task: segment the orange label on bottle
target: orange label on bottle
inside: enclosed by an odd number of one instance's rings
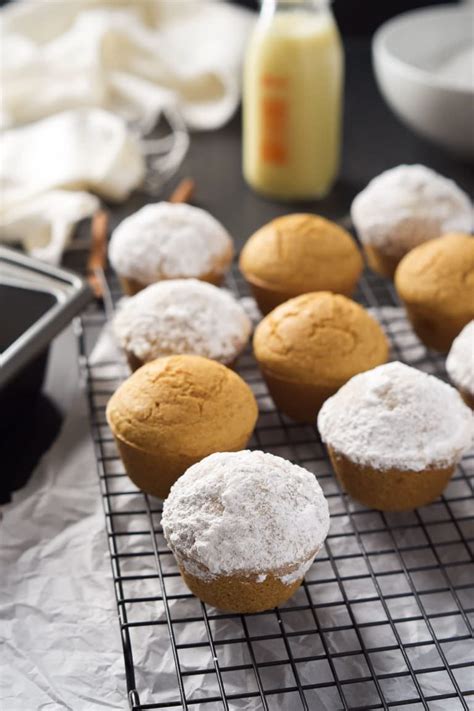
[[[287,132],[288,120],[288,103],[285,97],[269,95],[264,94],[262,98],[261,110],[262,112],[262,136],[260,150],[262,161],[266,163],[281,164],[285,164],[288,160]],[[262,88],[281,89],[286,88],[287,82],[286,78],[267,74],[262,76]]]
[[[286,77],[265,73],[267,74],[262,75],[262,84],[265,88],[276,89],[286,89],[288,85],[288,78]]]

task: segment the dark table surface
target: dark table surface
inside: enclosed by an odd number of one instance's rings
[[[362,38],[346,39],[346,71],[344,137],[340,176],[332,192],[326,199],[316,202],[285,204],[261,198],[245,185],[241,170],[241,127],[239,114],[222,130],[192,135],[189,152],[179,172],[179,176],[193,176],[197,182],[196,204],[206,208],[229,228],[239,247],[255,229],[274,217],[297,209],[316,212],[333,219],[347,215],[353,197],[374,177],[384,170],[402,163],[422,163],[453,179],[469,193],[474,194],[474,173],[472,164],[464,163],[413,133],[396,118],[381,97],[372,71],[369,40]],[[147,196],[136,195],[113,213],[117,220],[151,199]]]
[[[347,215],[353,198],[371,179],[387,168],[403,163],[422,163],[453,179],[469,193],[474,194],[474,173],[471,165],[462,162],[413,134],[394,116],[384,102],[376,86],[371,66],[370,47],[368,39],[351,39],[346,41],[346,82],[343,155],[340,176],[330,196],[319,202],[284,204],[259,197],[246,186],[241,173],[241,131],[239,114],[222,130],[192,135],[190,149],[179,172],[157,199],[166,198],[181,177],[190,176],[197,181],[197,189],[194,202],[208,210],[227,226],[239,248],[249,235],[268,220],[296,209],[319,213],[333,219],[341,219]],[[51,362],[46,396],[55,404],[55,408],[42,407],[37,413],[33,410],[29,450],[25,453],[23,435],[18,442],[10,441],[7,461],[14,461],[19,468],[33,470],[41,454],[50,443],[53,433],[59,429],[58,412],[67,410],[66,390],[70,394],[71,384],[60,375],[56,377],[54,362],[63,363],[69,359],[77,359],[72,334],[69,340],[63,336],[61,341],[55,344],[56,351],[61,350],[60,356]],[[110,207],[113,225],[151,199],[148,195],[136,193],[124,204]],[[84,254],[72,252],[65,257],[65,264],[80,270],[84,262]]]

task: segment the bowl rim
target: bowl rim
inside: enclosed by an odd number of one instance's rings
[[[415,16],[435,15],[444,16],[448,14],[465,15],[474,18],[474,4],[457,5],[447,4],[414,9],[400,14],[386,21],[375,33],[372,40],[372,53],[375,67],[378,58],[383,57],[397,67],[407,78],[414,79],[429,86],[462,96],[470,99],[474,99],[474,85],[471,89],[449,84],[437,77],[434,73],[416,66],[394,54],[387,48],[386,41],[389,34]]]

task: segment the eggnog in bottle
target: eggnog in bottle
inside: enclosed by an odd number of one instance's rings
[[[308,199],[322,197],[329,191],[337,175],[341,137],[342,94],[344,59],[338,31],[327,0],[262,0],[261,14],[247,49],[244,73],[243,114],[243,168],[245,179],[256,190],[266,195],[282,199]]]

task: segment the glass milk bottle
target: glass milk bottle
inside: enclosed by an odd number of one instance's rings
[[[339,33],[327,0],[262,0],[261,12],[247,49],[244,73],[243,102],[243,173],[248,184],[262,194],[285,200],[320,198],[328,193],[337,175],[340,149],[344,59]]]

